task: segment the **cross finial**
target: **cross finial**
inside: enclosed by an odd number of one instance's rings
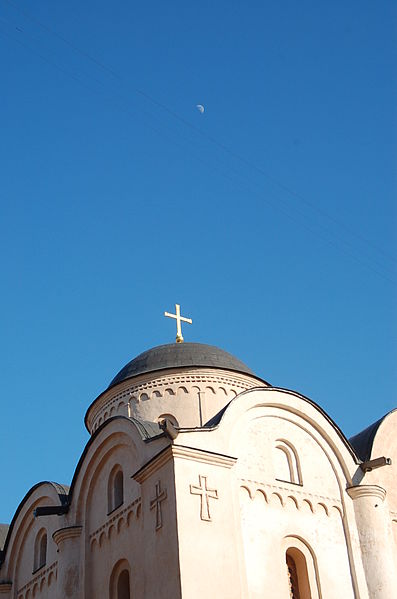
[[[183,317],[180,314],[180,306],[179,304],[175,304],[176,314],[173,314],[166,312],[163,314],[167,317],[168,317],[176,319],[177,323],[177,329],[176,342],[179,343],[183,342],[183,338],[182,334],[181,323],[182,321],[185,322],[192,324],[192,319]]]

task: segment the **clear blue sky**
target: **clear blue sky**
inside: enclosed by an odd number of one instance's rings
[[[396,211],[397,97],[397,5],[391,1],[282,2],[186,1],[169,2],[0,0],[1,122],[0,148],[1,352],[0,522],[8,522],[30,486],[43,479],[69,483],[88,436],[83,424],[84,411],[125,363],[148,347],[174,341],[174,324],[161,314],[178,303],[195,324],[184,327],[185,340],[217,345],[236,355],[273,385],[299,390],[322,406],[349,437],[396,406],[397,284]],[[204,104],[204,115],[195,105]]]

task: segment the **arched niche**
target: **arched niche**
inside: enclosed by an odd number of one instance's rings
[[[131,588],[131,578],[130,567],[128,561],[124,559],[120,559],[114,566],[111,573],[109,583],[109,595],[110,599],[132,599]]]

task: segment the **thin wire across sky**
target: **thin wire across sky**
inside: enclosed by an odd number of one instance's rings
[[[0,33],[34,54],[49,65],[103,99],[116,101],[117,108],[112,108],[122,112],[132,119],[136,118],[138,113],[145,117],[147,126],[156,134],[192,156],[207,168],[230,181],[236,189],[258,199],[274,210],[280,212],[306,232],[338,250],[384,279],[394,284],[397,282],[396,264],[397,260],[359,232],[349,226],[331,212],[325,210],[271,175],[266,169],[255,164],[247,158],[185,118],[165,104],[142,89],[132,88],[135,95],[145,100],[148,110],[132,100],[130,93],[125,93],[123,86],[127,79],[112,66],[107,65],[57,32],[30,13],[10,0],[0,0],[17,11],[37,27],[37,31],[44,30],[70,50],[99,69],[106,78],[101,79],[91,71],[84,76],[59,63],[55,55],[51,56],[47,51],[36,47],[40,37],[34,39],[19,22],[17,25],[0,18]],[[198,137],[217,148],[228,161],[221,166],[214,159],[208,160],[204,158],[197,145]],[[177,130],[168,122],[164,121],[162,114],[170,115],[174,123],[180,123],[184,131]],[[262,184],[258,184],[252,172],[269,182],[274,189],[265,189]],[[231,160],[249,170],[236,169]],[[153,107],[158,111],[153,114]]]

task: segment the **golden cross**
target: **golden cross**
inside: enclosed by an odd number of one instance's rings
[[[168,317],[176,319],[177,323],[177,329],[176,342],[179,343],[183,342],[183,338],[182,334],[181,323],[182,321],[185,322],[192,324],[192,319],[183,317],[180,314],[180,306],[179,304],[175,304],[176,314],[173,314],[166,312],[163,314],[167,317]]]

